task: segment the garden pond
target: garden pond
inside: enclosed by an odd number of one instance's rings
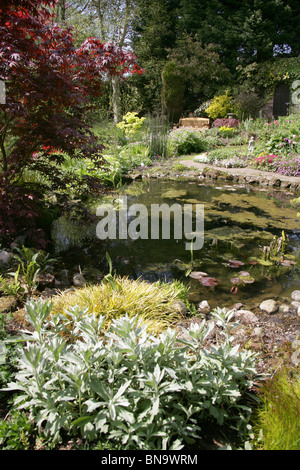
[[[189,300],[195,304],[207,299],[211,307],[222,306],[231,306],[238,301],[250,308],[256,306],[264,300],[272,298],[283,299],[290,296],[292,291],[299,288],[300,274],[300,219],[297,215],[297,209],[290,206],[290,200],[294,195],[286,192],[257,186],[225,184],[218,185],[201,181],[174,181],[154,179],[141,179],[133,182],[116,194],[111,195],[109,200],[117,209],[121,196],[127,196],[127,207],[137,204],[144,204],[151,218],[151,205],[166,203],[169,207],[173,204],[188,205],[204,204],[204,244],[200,250],[187,250],[185,237],[176,240],[172,233],[172,221],[170,239],[132,239],[128,237],[124,239],[101,240],[97,237],[96,228],[100,218],[93,223],[85,225],[81,222],[63,217],[54,222],[52,234],[56,256],[71,273],[81,270],[87,282],[96,282],[108,272],[108,266],[105,255],[107,251],[112,261],[113,272],[121,276],[128,276],[134,279],[140,278],[153,282],[160,280],[166,282],[177,280],[186,283],[189,287]],[[97,207],[103,205],[103,200],[89,201],[89,208],[96,213]],[[128,223],[135,218],[127,215]]]

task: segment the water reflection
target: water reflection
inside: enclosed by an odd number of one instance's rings
[[[152,180],[143,180],[132,183],[123,193],[127,198],[128,205],[142,204],[150,210],[151,204],[204,204],[204,220],[205,228],[204,247],[200,250],[190,251],[186,250],[184,239],[174,239],[171,232],[171,240],[149,239],[99,240],[96,235],[97,222],[85,226],[79,221],[71,221],[65,218],[57,220],[53,227],[54,248],[68,267],[80,264],[82,270],[90,268],[106,270],[105,251],[109,252],[114,268],[118,274],[136,278],[141,277],[152,282],[157,280],[170,281],[176,278],[188,283],[195,301],[205,299],[216,305],[231,305],[235,300],[235,294],[231,293],[232,284],[231,280],[238,273],[237,269],[228,266],[228,260],[240,260],[243,264],[243,271],[249,272],[255,280],[252,284],[238,285],[238,301],[254,302],[256,297],[285,296],[299,286],[299,240],[300,226],[296,210],[290,207],[283,193],[277,192],[270,196],[267,191],[248,187],[228,185],[218,186],[184,182]],[[289,236],[288,255],[291,264],[286,267],[279,262],[273,263],[264,262],[262,256],[263,246],[269,246],[275,236],[280,237],[282,233]],[[202,286],[197,280],[186,275],[189,270],[205,272],[219,281],[215,287]],[[120,194],[112,201],[117,211]],[[93,201],[95,210],[100,201]]]

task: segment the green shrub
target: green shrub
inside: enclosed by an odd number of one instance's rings
[[[135,143],[128,144],[122,147],[109,148],[103,155],[105,162],[104,166],[98,170],[98,175],[103,183],[110,186],[116,187],[122,183],[122,179],[124,175],[134,168],[141,165],[148,165],[152,163],[149,154],[149,148],[147,144],[135,142]]]
[[[226,138],[231,138],[235,136],[237,132],[237,131],[235,128],[227,126],[221,126],[218,131],[218,135],[221,137]]]
[[[173,153],[180,156],[181,155],[203,152],[208,149],[208,143],[206,139],[204,134],[198,129],[185,127],[180,128],[172,130],[169,135],[169,139],[170,143],[173,148]]]
[[[32,448],[35,442],[34,435],[34,422],[31,420],[29,420],[25,412],[21,412],[14,410],[9,415],[6,420],[0,421],[0,450],[28,450]]]
[[[228,94],[228,92],[227,92],[223,95],[215,96],[206,110],[207,115],[212,119],[214,120],[218,118],[226,118],[228,113],[229,113],[233,112],[233,108],[232,99]]]
[[[142,127],[146,118],[144,117],[140,118],[138,117],[138,113],[134,112],[128,112],[127,114],[123,116],[123,120],[117,124],[117,127],[123,130],[125,134],[132,138],[133,137],[138,133]]]
[[[258,95],[254,92],[248,90],[246,91],[240,91],[234,98],[234,110],[240,120],[241,119],[254,118],[258,116],[260,108],[262,107],[262,101]]]
[[[94,314],[86,315],[86,311],[76,307],[70,308],[67,315],[51,315],[51,304],[40,300],[26,304],[27,318],[34,330],[23,332],[24,347],[20,348],[18,370],[14,382],[8,384],[6,390],[18,392],[13,407],[30,412],[29,419],[34,419],[38,430],[43,429],[44,434],[59,442],[64,431],[69,438],[80,435],[91,441],[109,440],[125,449],[159,450],[178,449],[201,438],[201,423],[211,421],[220,426],[226,424],[236,429],[240,436],[244,436],[249,423],[251,409],[245,405],[245,395],[253,384],[252,380],[255,374],[255,353],[233,346],[229,325],[234,313],[219,309],[213,312],[213,322],[193,323],[179,338],[175,329],[168,329],[157,337],[147,333],[146,326],[142,326],[137,317],[131,318],[124,316],[113,322],[108,330],[104,329],[105,318]],[[205,348],[205,342],[216,327],[223,338],[209,348]],[[68,332],[68,341],[64,336],[64,331]]]

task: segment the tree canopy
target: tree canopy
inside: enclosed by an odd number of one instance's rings
[[[70,156],[79,152],[83,155],[98,156],[100,148],[84,117],[89,105],[90,96],[99,96],[102,91],[102,86],[109,76],[123,76],[140,71],[133,54],[110,43],[103,44],[98,38],[87,38],[80,47],[75,47],[71,26],[60,27],[53,20],[55,1],[49,0],[6,0],[1,3],[0,16],[0,80],[5,83],[6,93],[5,103],[0,105],[0,154],[1,176],[0,225],[7,224],[6,210],[10,207],[9,200],[15,196],[14,186],[20,180],[23,171],[29,163],[46,154],[49,148],[54,148],[67,151]]]
[[[238,64],[247,64],[255,61],[259,62],[271,59],[275,53],[295,56],[299,54],[300,41],[296,34],[297,28],[297,20],[299,23],[300,7],[299,2],[287,0],[245,0],[241,2],[237,0],[182,0],[179,21],[179,31],[191,34],[198,34],[200,40],[205,44],[213,43],[219,45],[219,51],[226,65],[233,71]]]
[[[179,56],[188,46],[182,46],[187,37],[207,51],[217,54],[219,63],[230,72],[231,78],[227,75],[229,85],[235,80],[241,77],[240,70],[254,64],[261,64],[281,58],[298,57],[300,49],[300,40],[297,32],[300,16],[300,3],[295,0],[213,0],[117,0],[110,1],[100,0],[59,0],[60,10],[64,15],[66,21],[76,26],[76,38],[86,38],[90,31],[98,37],[107,39],[123,45],[133,51],[144,70],[144,75],[134,76],[130,81],[133,107],[139,101],[139,109],[145,113],[161,110],[162,101],[161,96],[163,85],[162,72],[171,55]],[[194,78],[190,84],[185,83],[185,101],[187,108],[192,99],[191,92],[196,83]],[[211,78],[204,74],[202,79],[198,73],[199,84],[209,80],[213,87],[216,82],[216,69],[213,62]],[[217,84],[223,85],[226,77],[221,73],[223,80],[218,77]],[[130,94],[130,90],[121,86],[121,92]],[[206,67],[198,59],[199,70]],[[197,101],[202,99],[199,94]],[[188,69],[191,73],[191,63]],[[122,109],[126,112],[131,109]],[[124,37],[124,24],[126,32]]]

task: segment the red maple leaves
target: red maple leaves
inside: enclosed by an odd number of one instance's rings
[[[8,167],[10,162],[26,157],[31,147],[34,152],[40,145],[50,145],[70,151],[82,144],[91,143],[91,135],[87,133],[82,119],[88,105],[90,96],[96,96],[102,92],[102,84],[111,74],[123,77],[127,74],[140,73],[141,70],[136,63],[136,57],[130,52],[119,49],[112,44],[103,44],[96,38],[89,38],[76,50],[71,27],[62,28],[49,21],[53,16],[50,7],[56,3],[51,0],[5,0],[0,3],[1,16],[0,21],[0,80],[4,81],[6,86],[6,105],[2,106],[1,126],[7,124],[5,138],[8,132],[19,137],[9,154],[3,156]],[[4,139],[2,126],[2,133],[0,138]],[[73,113],[69,113],[72,107]]]
[[[55,0],[0,0],[0,79],[5,83],[6,95],[6,103],[0,105],[0,163],[1,167],[0,194],[10,185],[18,183],[23,170],[45,146],[53,147],[67,152],[72,156],[78,148],[86,155],[96,155],[101,150],[84,117],[88,108],[91,96],[96,96],[102,93],[103,83],[113,74],[125,79],[126,74],[138,73],[142,71],[136,63],[136,58],[132,53],[119,49],[112,44],[103,44],[96,38],[88,38],[78,49],[75,46],[71,27],[60,28],[54,21],[54,10]],[[0,215],[0,219],[5,221],[5,217]],[[0,201],[1,211],[6,209],[2,206]]]

